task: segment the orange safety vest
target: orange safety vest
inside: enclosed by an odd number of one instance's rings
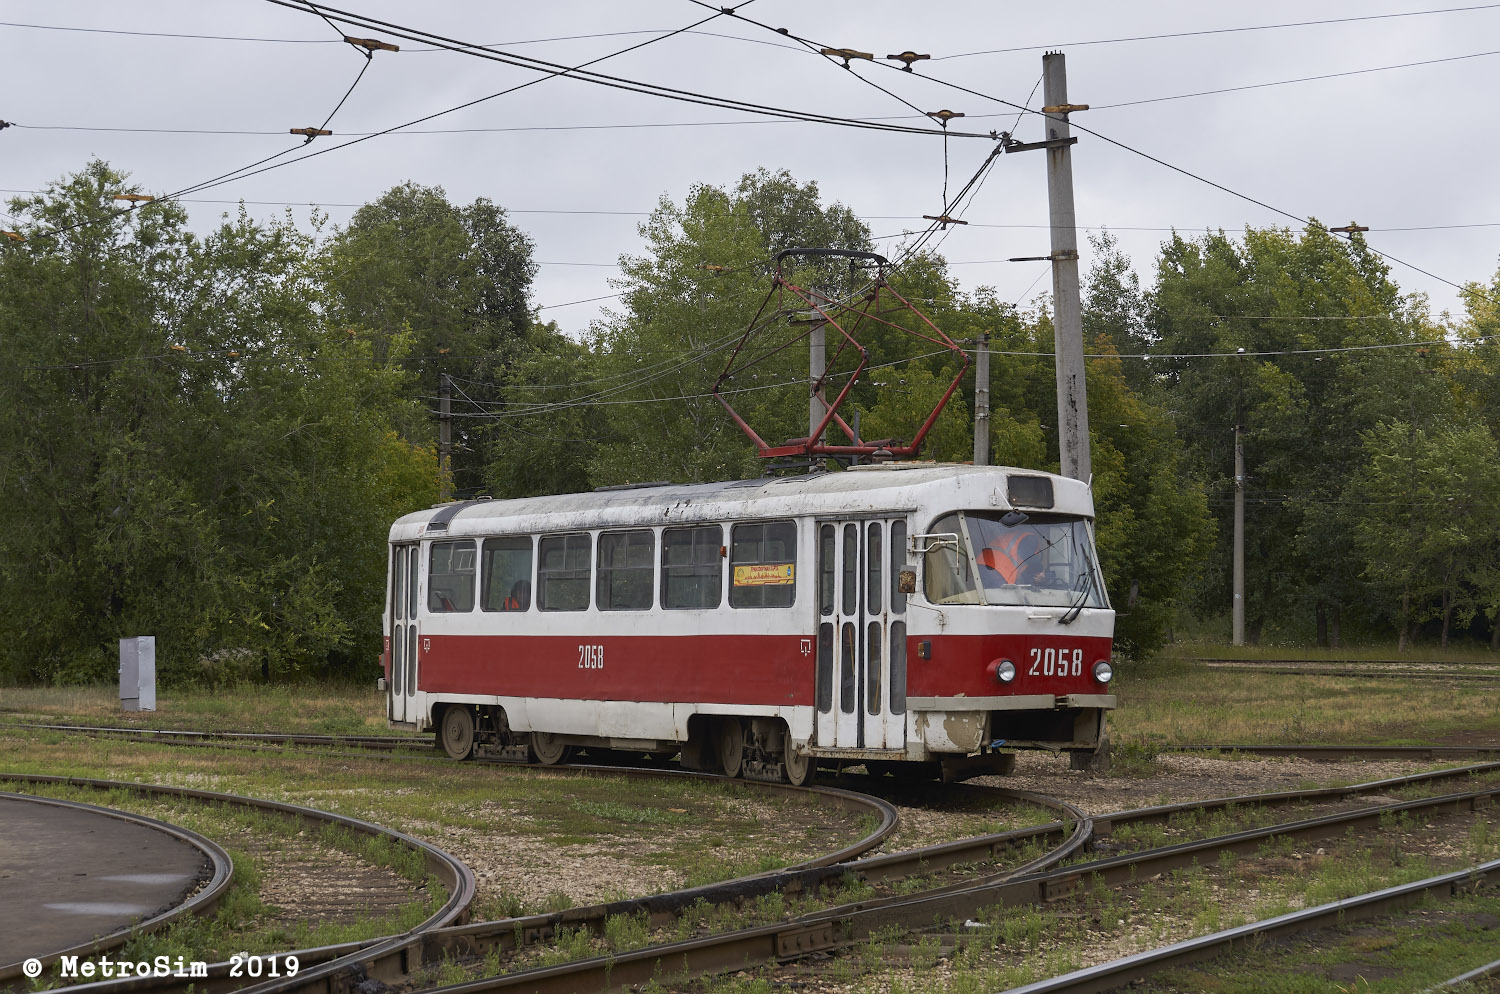
[[[1018,582],[1022,564],[1033,557],[1034,553],[1024,554],[1021,547],[1024,540],[1035,537],[1029,533],[1023,532],[1014,532],[999,537],[979,553],[979,564],[995,569],[1009,585]]]

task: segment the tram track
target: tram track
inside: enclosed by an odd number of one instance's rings
[[[154,931],[188,915],[205,914],[213,910],[224,896],[231,882],[233,866],[230,856],[221,846],[197,832],[138,814],[76,801],[23,793],[0,792],[0,798],[42,805],[54,808],[92,813],[113,820],[143,827],[180,842],[199,852],[211,868],[210,876],[180,903],[147,919],[38,958],[44,968],[67,956],[98,955],[118,948],[137,935]],[[0,985],[23,975],[23,962],[0,963]]]
[[[1445,680],[1461,682],[1500,683],[1500,665],[1493,662],[1424,663],[1410,660],[1256,660],[1208,657],[1183,659],[1183,663],[1231,672],[1366,679]]]
[[[537,969],[526,970],[435,989],[450,994],[519,990],[548,992],[587,989],[623,989],[666,976],[678,979],[783,962],[812,953],[835,952],[886,928],[921,930],[935,921],[966,918],[992,906],[1047,905],[1074,895],[1097,875],[1114,887],[1131,881],[1139,874],[1164,873],[1221,851],[1251,852],[1271,838],[1325,839],[1408,812],[1466,811],[1500,794],[1500,786],[1372,807],[1062,867],[1054,867],[1064,856],[1055,851],[1043,859],[1015,869],[907,895],[849,903],[777,923]],[[505,944],[501,929],[482,923],[455,930],[440,930],[429,935],[433,954],[483,956],[489,952],[488,939]],[[1406,780],[1401,778],[1354,787],[1267,795],[1270,803],[1286,803],[1308,795],[1322,799],[1340,791],[1348,795],[1393,790]],[[859,861],[846,867],[849,874],[900,865],[919,866],[928,855],[917,850]],[[1108,826],[1167,818],[1190,805],[1171,805],[1110,814]],[[971,839],[938,847],[948,860],[983,860],[983,848],[999,839]],[[1423,774],[1417,783],[1471,775],[1472,770]],[[1210,806],[1252,803],[1256,797],[1217,798]],[[1087,824],[1079,821],[1076,838]],[[326,989],[297,987],[297,991]]]
[[[913,895],[888,895],[801,915],[793,921],[620,953],[590,961],[519,972],[458,985],[446,990],[570,990],[603,983],[615,988],[652,979],[662,970],[686,966],[689,975],[744,968],[745,964],[783,962],[808,953],[837,950],[882,927],[921,928],[922,919],[965,914],[998,904],[1048,904],[1076,893],[1084,876],[1168,871],[1209,851],[1250,851],[1271,837],[1326,838],[1408,811],[1467,810],[1492,802],[1499,788],[1456,793],[1337,814],[1061,867],[1057,863],[1078,857],[1083,846],[1125,824],[1161,822],[1186,813],[1234,805],[1315,803],[1495,772],[1500,763],[1488,763],[1344,787],[1196,801],[1093,816],[1074,808],[1048,825],[818,867],[800,867],[697,890],[519,919],[431,928],[385,950],[375,948],[382,940],[307,951],[310,960],[327,959],[329,972],[256,987],[257,994],[288,994],[293,991],[342,992],[368,978],[395,985],[408,982],[421,965],[515,950],[545,941],[565,930],[599,931],[612,915],[645,915],[651,923],[661,923],[722,887],[721,900],[742,902],[768,892],[808,893],[830,881],[853,876],[875,884],[949,867],[960,867],[960,877]],[[1221,747],[1217,750],[1332,758],[1349,756],[1433,760],[1492,753],[1498,750],[1469,747]],[[1040,838],[1065,843],[1021,867],[993,868],[1001,854]],[[297,745],[341,745],[340,737],[330,736]],[[1051,799],[1011,792],[1024,803],[1043,803]],[[980,877],[962,876],[988,864],[994,871]],[[110,990],[167,990],[126,985]],[[229,989],[199,982],[198,991]],[[628,771],[620,767],[604,767],[611,775]]]
[[[348,817],[288,803],[189,788],[94,779],[0,772],[0,781],[126,791],[147,795],[236,804],[345,827],[366,835],[384,835],[411,846],[424,848],[431,868],[450,890],[449,902],[438,913],[406,933],[365,941],[291,951],[279,956],[297,956],[301,981],[335,991],[351,976],[404,976],[423,961],[424,937],[448,927],[463,925],[476,888],[471,869],[445,852],[402,833]],[[854,816],[878,814],[876,828],[859,840],[774,874],[764,874],[655,897],[505,922],[506,936],[525,935],[532,943],[546,940],[565,921],[576,927],[602,927],[609,915],[645,911],[658,914],[672,907],[674,897],[683,908],[704,900],[715,902],[741,900],[748,894],[773,892],[777,881],[830,878],[852,859],[880,845],[899,825],[899,815],[889,802],[833,787],[804,787],[749,781],[749,788],[775,795],[814,795]],[[202,994],[238,989],[244,984],[233,982],[231,962],[208,964],[207,975],[185,984],[181,979],[149,977],[85,985],[89,991],[141,994],[182,990],[187,986]],[[633,778],[719,780],[708,775],[688,772],[574,765],[562,769],[578,775],[609,775]]]

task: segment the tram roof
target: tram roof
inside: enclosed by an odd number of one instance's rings
[[[1034,470],[949,463],[911,462],[857,467],[847,471],[696,484],[644,484],[579,493],[500,500],[485,499],[447,503],[403,516],[392,525],[391,541],[408,541],[426,534],[474,535],[494,530],[523,531],[595,528],[729,518],[747,514],[796,515],[907,509],[919,503],[918,492],[930,486],[949,486],[976,493],[987,491],[985,505],[1010,507],[1002,480],[1012,475],[1052,479],[1056,511],[1092,516],[1092,502],[1086,483]],[[891,494],[878,501],[868,499],[875,491],[912,490],[906,500]]]

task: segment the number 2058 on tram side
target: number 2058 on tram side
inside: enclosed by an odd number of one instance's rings
[[[456,502],[404,516],[391,527],[384,663],[389,721],[393,726],[433,731],[447,754],[558,764],[581,747],[680,756],[685,767],[804,784],[821,763],[957,777],[1009,769],[1017,749],[1067,750],[1086,763],[1105,744],[1114,620],[1094,549],[1092,494],[1080,481],[1018,469],[904,462],[803,476],[692,485],[661,484],[537,498]]]

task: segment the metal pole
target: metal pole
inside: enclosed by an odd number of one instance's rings
[[[1069,145],[1064,143],[1046,149],[1051,233],[1057,396],[1061,475],[1086,481],[1092,477],[1083,353],[1077,235]],[[1044,107],[1061,108],[1067,105],[1065,58],[1061,52],[1044,54]],[[1071,136],[1066,110],[1046,114],[1047,141],[1065,140]]]
[[[821,395],[819,383],[826,369],[825,322],[813,311],[814,319],[811,323],[809,333],[809,379],[808,436],[810,441],[817,442],[814,436],[826,412],[826,405]]]
[[[974,435],[973,464],[977,466],[989,465],[990,391],[989,384],[990,374],[989,351],[989,335],[985,333],[980,335],[976,357],[975,414]]]
[[[1232,645],[1243,646],[1245,639],[1244,594],[1244,522],[1245,500],[1245,471],[1241,425],[1236,425],[1234,429],[1235,493],[1233,535],[1233,566]]]
[[[439,390],[439,419],[440,423],[439,452],[439,477],[440,501],[449,501],[452,496],[451,453],[451,386],[448,374],[444,373],[440,375]]]

